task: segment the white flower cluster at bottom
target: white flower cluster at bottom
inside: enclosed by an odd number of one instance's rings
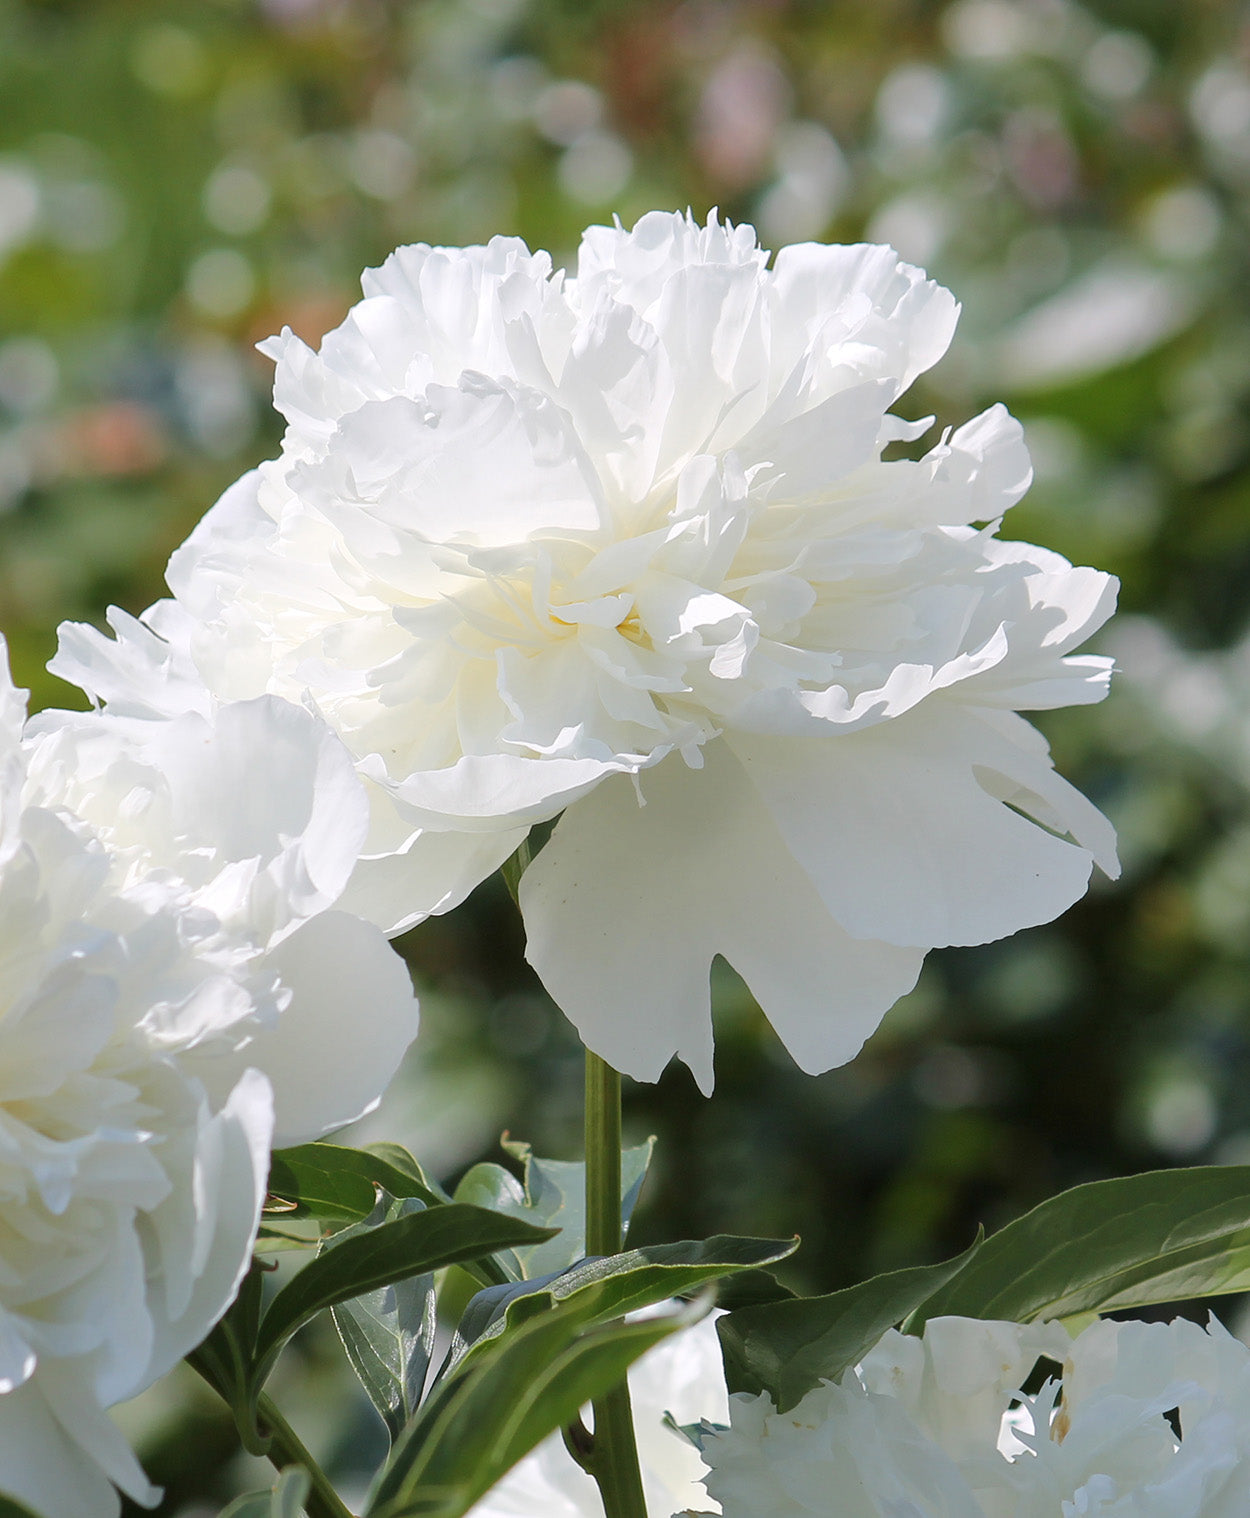
[[[889,1331],[855,1370],[810,1392],[791,1410],[778,1414],[768,1397],[731,1397],[731,1428],[705,1441],[706,1487],[728,1518],[963,1518],[1233,1518],[1250,1513],[1250,1350],[1213,1319],[1207,1329],[1182,1319],[1167,1323],[1098,1321],[1072,1339],[1058,1323],[1030,1325],[947,1318],[930,1321],[922,1338]],[[1023,1391],[1040,1358],[1052,1372],[1034,1394]]]
[[[726,1395],[714,1325],[711,1319],[665,1342],[636,1365],[629,1380],[648,1510],[652,1518],[720,1509],[726,1518],[1244,1518],[1250,1511],[1250,1350],[1219,1324],[1096,1321],[1073,1339],[1059,1322],[1028,1325],[950,1317],[932,1320],[921,1338],[890,1331],[837,1383],[825,1382],[783,1414],[767,1396]],[[553,1436],[522,1462],[473,1510],[472,1518],[597,1518],[602,1511],[596,1488]],[[722,1424],[730,1424],[703,1438],[703,1458],[670,1424]]]

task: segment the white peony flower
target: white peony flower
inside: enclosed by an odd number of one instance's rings
[[[814,1072],[851,1058],[936,945],[980,943],[1053,918],[1084,892],[1093,860],[1115,873],[1114,841],[1106,819],[1054,772],[1045,743],[1017,712],[1102,698],[1110,661],[1071,653],[1111,613],[1114,581],[1031,545],[998,541],[994,527],[1031,479],[1019,425],[998,405],[946,435],[919,461],[882,459],[889,444],[919,439],[929,424],[898,420],[888,408],[946,349],[958,312],[951,295],[884,247],[788,246],[769,264],[751,229],[654,212],[632,228],[590,228],[572,280],[513,238],[470,249],[402,248],[364,279],[365,298],[315,354],[288,330],[264,347],[277,361],[275,400],[289,422],[281,456],[231,488],[169,564],[173,596],[137,621],[115,616],[116,643],[70,626],[53,667],[119,712],[167,712],[271,692],[314,704],[346,742],[371,790],[371,825],[349,902],[391,931],[454,904],[543,821],[565,814],[521,884],[531,961],[590,1047],[635,1078],[654,1079],[675,1052],[710,1089],[713,1057],[707,970],[718,952],[740,971],[799,1065]]]
[[[632,1366],[628,1377],[646,1506],[653,1518],[667,1518],[693,1507],[706,1507],[706,1495],[700,1483],[707,1469],[696,1448],[666,1423],[666,1415],[680,1425],[698,1424],[701,1420],[722,1424],[728,1416],[728,1402],[714,1318],[710,1317],[662,1341]],[[573,1461],[558,1434],[549,1437],[508,1473],[472,1511],[473,1518],[602,1518],[603,1506],[595,1481]]]
[[[104,1409],[139,1392],[198,1344],[230,1302],[250,1261],[272,1142],[294,1143],[352,1118],[376,1100],[416,1028],[409,976],[379,931],[331,908],[353,866],[367,811],[349,756],[312,715],[272,697],[157,724],[97,714],[46,714],[23,733],[24,702],[10,681],[0,641],[0,1491],[50,1518],[104,1518],[118,1511],[117,1487],[146,1505],[159,1499]]]
[[[728,1518],[821,1518],[1109,1518],[1233,1518],[1250,1510],[1250,1350],[1213,1320],[1206,1330],[1193,1323],[1097,1322],[1072,1340],[1059,1324],[1021,1325],[949,1318],[930,1321],[922,1339],[889,1332],[854,1371],[815,1389],[782,1415],[766,1396],[730,1398],[731,1428],[704,1439],[708,1490]],[[1040,1358],[1055,1373],[1034,1396],[1020,1390]]]

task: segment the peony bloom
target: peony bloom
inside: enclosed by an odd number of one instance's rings
[[[707,1470],[694,1445],[666,1424],[666,1416],[681,1425],[725,1422],[728,1404],[715,1321],[710,1317],[662,1342],[632,1366],[628,1376],[647,1511],[654,1518],[668,1518],[693,1507],[706,1507],[706,1495],[700,1483]],[[576,1465],[558,1434],[549,1437],[524,1459],[472,1510],[471,1518],[600,1518],[604,1507],[594,1480]]]
[[[145,1505],[159,1499],[104,1409],[141,1391],[199,1343],[228,1305],[249,1265],[272,1144],[312,1138],[374,1103],[416,1029],[416,1012],[407,973],[381,933],[332,907],[352,869],[367,810],[349,755],[312,715],[272,697],[155,724],[96,714],[46,714],[23,731],[24,702],[10,681],[0,641],[0,1444],[0,1491],[50,1518],[107,1518],[118,1511],[117,1487]]]
[[[792,1410],[779,1415],[767,1397],[734,1396],[730,1402],[731,1427],[705,1438],[706,1486],[728,1518],[834,1518],[1106,1518],[1233,1518],[1250,1510],[1250,1351],[1213,1319],[1206,1330],[1187,1320],[1161,1323],[1098,1321],[1071,1340],[1060,1324],[1018,1325],[947,1317],[930,1322],[921,1340],[890,1331],[855,1370],[808,1393]],[[1020,1390],[1040,1358],[1053,1373],[1034,1396]]]
[[[981,943],[1054,918],[1085,891],[1093,861],[1115,873],[1114,839],[1104,818],[1053,770],[1045,742],[1018,712],[1101,699],[1110,661],[1072,652],[1112,611],[1114,581],[1035,546],[998,541],[994,528],[1031,479],[1019,425],[998,405],[946,435],[918,461],[883,454],[928,430],[888,409],[946,349],[958,314],[953,297],[886,247],[794,245],[769,262],[750,228],[653,212],[632,228],[588,229],[573,279],[513,238],[470,249],[402,248],[364,279],[365,298],[314,353],[289,331],[263,346],[277,362],[275,401],[289,422],[280,457],[235,484],[170,561],[172,595],[137,621],[115,616],[116,641],[70,626],[53,668],[117,710],[149,715],[270,692],[312,704],[344,739],[369,787],[372,819],[349,902],[391,932],[455,903],[543,822],[564,814],[520,888],[530,959],[587,1044],[621,1070],[648,1081],[677,1053],[707,1090],[713,1077],[708,967],[719,952],[741,973],[799,1065],[815,1072],[851,1058],[936,945]]]

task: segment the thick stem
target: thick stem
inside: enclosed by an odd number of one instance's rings
[[[501,867],[501,873],[507,888],[515,903],[519,906],[519,890],[521,878],[532,859],[532,854],[528,834],[514,853]]]
[[[304,1468],[311,1480],[311,1488],[305,1505],[309,1518],[354,1518],[350,1511],[342,1501],[318,1464],[267,1394],[261,1393],[257,1405],[258,1422],[270,1437],[268,1459],[279,1472],[291,1465],[298,1465]]]
[[[607,1255],[619,1253],[622,1246],[621,1205],[621,1110],[619,1073],[587,1049],[585,1073],[586,1254]],[[593,1403],[594,1429],[587,1465],[600,1490],[607,1518],[647,1518],[628,1388],[624,1382]]]
[[[585,1108],[586,1254],[597,1256],[620,1253],[622,1242],[621,1209],[621,1085],[619,1073],[593,1052],[585,1050]]]

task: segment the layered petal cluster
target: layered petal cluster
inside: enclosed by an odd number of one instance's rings
[[[28,725],[0,646],[0,1492],[51,1518],[107,1518],[118,1511],[117,1487],[146,1505],[159,1498],[104,1409],[139,1392],[197,1345],[230,1302],[250,1262],[272,1145],[312,1138],[375,1102],[417,1027],[408,972],[380,932],[333,907],[352,869],[368,811],[349,755],[313,715],[272,697],[154,724],[101,714],[50,714]]]
[[[721,953],[741,972],[798,1063],[813,1072],[850,1058],[937,945],[979,943],[1055,917],[1085,890],[1093,861],[1114,872],[1114,838],[1101,814],[1054,772],[1045,743],[1018,712],[1101,698],[1110,661],[1072,652],[1111,612],[1114,582],[1045,550],[996,538],[997,521],[1028,487],[1030,467],[1018,424],[998,405],[944,436],[920,458],[889,456],[927,431],[889,409],[947,347],[958,312],[951,295],[883,246],[791,246],[769,261],[749,228],[653,212],[632,228],[590,228],[571,279],[512,238],[468,250],[407,246],[364,277],[364,298],[315,353],[288,331],[264,346],[277,363],[275,401],[289,422],[280,457],[234,485],[170,561],[171,600],[115,625],[116,641],[69,627],[55,669],[119,712],[166,712],[273,693],[313,704],[344,739],[371,791],[371,824],[349,900],[390,931],[454,904],[543,822],[564,814],[521,886],[532,963],[592,1048],[632,1076],[653,1080],[675,1052],[711,1086],[708,966]]]
[[[1250,1510],[1250,1350],[1213,1319],[1206,1330],[1194,1323],[1097,1322],[1071,1340],[1060,1324],[1021,1325],[946,1317],[931,1321],[921,1339],[890,1332],[840,1383],[825,1382],[782,1415],[767,1397],[731,1397],[731,1426],[703,1440],[707,1489],[728,1518],[900,1518],[1203,1518],[1230,1518]],[[1035,1395],[1022,1390],[1040,1360],[1051,1372]]]
[[[706,1494],[700,1483],[707,1469],[695,1445],[670,1425],[723,1424],[728,1415],[728,1399],[714,1319],[709,1318],[664,1340],[632,1366],[628,1377],[644,1496],[650,1518],[664,1518],[706,1505]],[[471,1511],[474,1518],[602,1518],[603,1504],[594,1480],[573,1461],[559,1434],[549,1437],[524,1459]]]

